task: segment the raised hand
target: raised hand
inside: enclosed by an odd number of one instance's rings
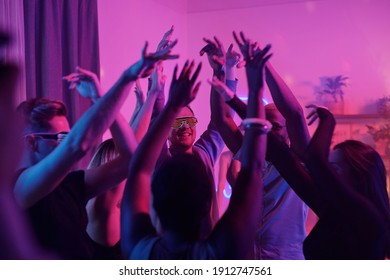
[[[226,67],[235,67],[240,68],[244,66],[245,66],[245,61],[240,61],[241,57],[240,53],[237,52],[233,50],[233,45],[232,43],[229,47],[227,52],[226,53]]]
[[[162,64],[158,64],[155,69],[151,76],[151,85],[150,89],[148,93],[159,93],[164,91],[165,84],[166,80],[167,77],[163,74],[163,68]]]
[[[200,62],[191,78],[191,73],[194,67],[194,60],[190,64],[188,60],[187,60],[178,78],[177,75],[178,67],[176,64],[174,71],[169,93],[168,104],[174,108],[179,109],[187,105],[194,100],[199,89],[201,82],[195,83],[197,79],[201,69],[202,64]]]
[[[328,108],[314,104],[311,104],[304,107],[308,108],[312,108],[312,111],[307,115],[306,119],[308,119],[308,125],[312,125],[319,117],[320,119],[328,115],[331,115],[331,113]]]
[[[172,55],[171,52],[172,48],[177,44],[177,39],[167,45],[163,50],[158,51],[154,53],[147,53],[148,42],[146,42],[144,47],[142,51],[141,59],[130,67],[129,69],[124,72],[125,76],[132,80],[136,79],[140,77],[145,77],[149,76],[152,72],[156,64],[160,61],[173,59],[177,59],[180,55]]]
[[[163,37],[159,43],[156,51],[158,52],[164,50],[172,41],[171,42],[171,37],[173,33],[174,29],[174,28],[173,24],[170,29],[163,35]]]
[[[80,67],[76,67],[75,72],[62,78],[70,83],[69,89],[76,89],[83,97],[88,98],[94,100],[102,96],[103,93],[101,87],[100,82],[96,74]]]
[[[226,62],[226,53],[224,48],[222,44],[216,36],[214,36],[214,41],[206,38],[202,39],[208,44],[200,50],[200,54],[202,57],[205,52],[207,54],[210,65],[214,71],[220,71],[225,64]]]
[[[263,86],[264,80],[264,67],[266,63],[273,54],[268,54],[271,47],[269,44],[263,50],[259,49],[257,44],[246,38],[243,32],[240,32],[240,39],[234,31],[233,33],[234,39],[238,45],[246,63],[246,71],[248,83],[249,90],[259,91]]]
[[[143,91],[140,83],[140,79],[138,79],[137,78],[136,83],[134,90],[137,100],[137,105],[142,106],[144,104],[145,100],[144,92]]]
[[[208,80],[208,82],[214,89],[217,92],[222,96],[225,102],[230,100],[234,97],[234,93],[227,87],[225,83],[224,83],[215,76],[213,78]]]

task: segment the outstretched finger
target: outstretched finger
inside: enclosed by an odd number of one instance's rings
[[[309,127],[311,125],[317,120],[318,116],[316,113],[308,123]]]
[[[195,83],[196,79],[197,79],[199,74],[202,67],[202,63],[200,62],[197,67],[193,75],[190,80],[190,83],[193,84]]]
[[[214,35],[214,39],[219,49],[223,52],[225,52],[223,45],[219,39],[215,36]]]
[[[158,57],[163,56],[170,53],[173,47],[177,44],[178,40],[177,39],[167,44],[166,47],[165,47],[159,51],[154,54],[155,57]]]
[[[81,75],[78,73],[72,73],[68,75],[63,77],[62,79],[65,80],[69,81],[77,77],[77,78]]]
[[[195,98],[199,90],[201,83],[201,81],[199,81],[194,87],[191,93],[191,100],[192,102]]]
[[[237,35],[235,31],[233,31],[233,36],[236,42],[241,49],[241,46],[243,46],[243,44]]]
[[[227,53],[232,53],[233,45],[232,43],[231,43],[228,49]]]
[[[145,44],[142,50],[142,57],[146,57],[147,55],[147,53],[148,41],[145,41]]]
[[[309,108],[307,109],[312,108],[317,109],[319,107],[315,104],[308,104],[310,105],[306,105],[305,108]]]
[[[188,78],[190,74],[191,75],[192,70],[193,72],[194,64],[194,60],[192,60],[189,66],[189,67],[187,72]]]
[[[164,56],[159,58],[161,60],[170,60],[177,59],[181,56],[179,55],[172,55],[168,54]]]
[[[203,39],[206,43],[211,45],[215,47],[217,47],[217,44],[213,41],[209,39],[204,37]]]
[[[246,39],[244,34],[243,31],[240,31],[240,36],[244,43],[244,44],[248,42],[248,39]]]
[[[95,73],[94,73],[90,71],[85,69],[78,66],[77,67],[77,71],[88,76],[92,76],[91,77],[95,76]]]
[[[315,109],[314,109],[310,112],[309,113],[306,118],[306,119],[310,119],[311,118],[316,114],[317,114],[317,110]]]
[[[176,64],[174,68],[173,77],[172,76],[172,81],[177,81],[177,74],[178,68],[178,64]]]
[[[245,67],[246,63],[246,61],[244,60],[240,62],[239,62],[236,67],[239,68]]]
[[[186,74],[188,69],[189,61],[190,60],[186,60],[185,64],[184,65],[182,70],[178,79],[182,79]]]
[[[272,53],[263,58],[261,64],[262,62],[262,68],[264,66],[273,55]]]
[[[208,44],[200,50],[200,54],[202,57],[204,53],[209,53],[216,48],[215,47],[215,46],[211,44]]]
[[[162,39],[161,41],[169,40],[174,30],[174,25],[172,25],[170,29],[164,34]]]

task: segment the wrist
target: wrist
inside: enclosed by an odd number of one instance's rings
[[[266,134],[271,131],[272,127],[272,125],[268,120],[260,118],[247,118],[243,120],[242,123],[245,127],[245,129],[252,129],[259,130],[261,134]]]
[[[215,76],[220,80],[224,82],[225,78],[225,69],[222,68],[222,67],[219,69],[213,69],[213,76]]]
[[[226,79],[229,80],[234,80],[235,78],[235,71],[234,67],[228,66],[226,66]]]

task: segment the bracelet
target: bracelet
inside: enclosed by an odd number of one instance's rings
[[[237,96],[235,93],[234,95],[231,99],[227,100],[225,100],[225,103],[229,105],[233,103],[233,101],[234,101],[239,98]]]
[[[245,127],[246,128],[256,128],[260,129],[262,134],[267,134],[272,128],[272,124],[267,120],[259,118],[247,118],[243,120],[242,123]]]

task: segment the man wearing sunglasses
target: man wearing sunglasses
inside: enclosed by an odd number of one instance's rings
[[[118,114],[127,97],[131,85],[141,76],[150,74],[157,62],[166,59],[178,58],[170,54],[171,48],[175,45],[175,41],[163,51],[149,54],[146,51],[147,43],[143,50],[141,59],[125,71],[111,89],[102,97],[94,96],[95,103],[81,117],[71,129],[66,117],[66,107],[62,102],[45,98],[37,98],[28,100],[21,103],[18,109],[25,121],[25,146],[22,164],[15,182],[14,193],[17,202],[28,214],[40,245],[62,259],[95,259],[95,248],[86,231],[88,219],[85,208],[87,201],[121,182],[126,176],[130,158],[136,146],[136,141],[128,124]],[[72,171],[76,165],[97,142],[110,126],[111,131],[120,156],[111,162],[94,169]],[[77,72],[66,78],[71,82],[77,82],[81,79],[89,79],[80,68]]]

